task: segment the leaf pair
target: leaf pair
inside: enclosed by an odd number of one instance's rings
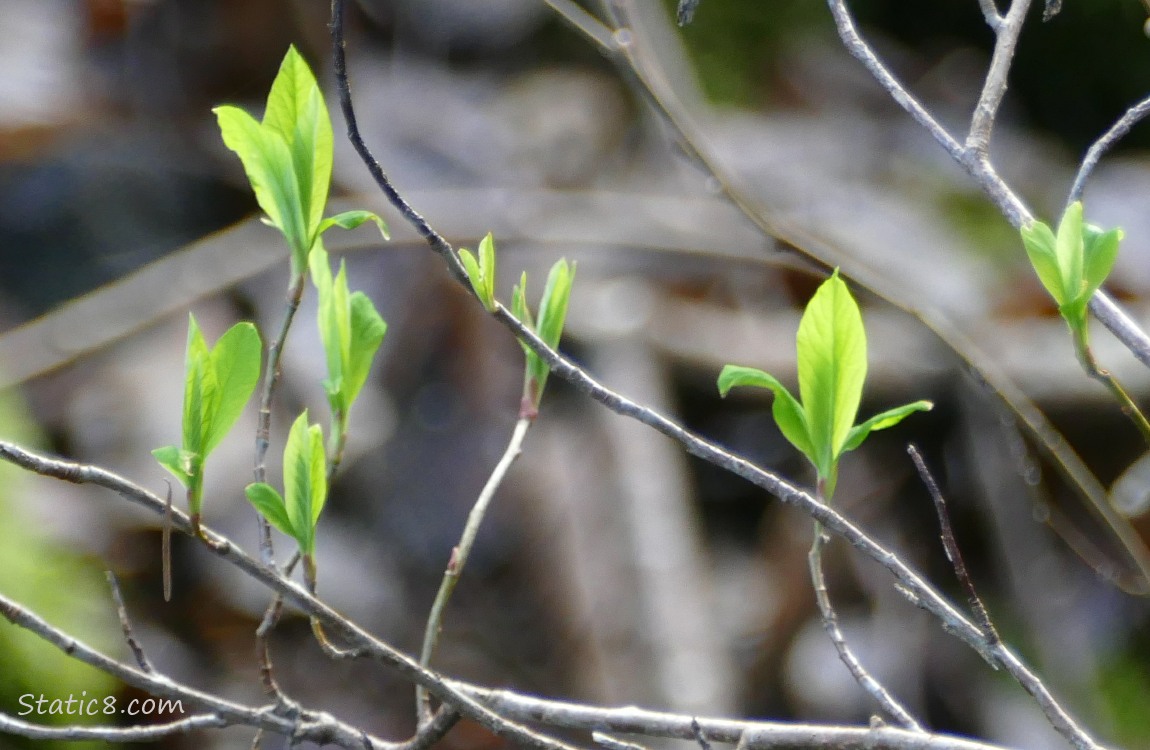
[[[570,294],[575,274],[575,265],[562,258],[551,267],[540,303],[538,322],[534,322],[526,302],[527,274],[523,272],[520,282],[513,288],[512,313],[527,326],[533,328],[550,348],[556,349],[561,337],[569,304]],[[525,354],[524,405],[530,407],[528,413],[533,414],[537,411],[549,373],[549,367],[539,356],[524,343],[520,342]]]
[[[496,269],[495,248],[492,234],[488,233],[480,242],[477,252],[477,257],[464,247],[459,250],[459,256],[472,286],[478,297],[488,312],[494,312],[496,308],[495,290],[495,277]]]
[[[183,412],[183,442],[181,447],[167,446],[152,451],[157,460],[187,488],[191,513],[198,518],[202,496],[203,463],[232,427],[252,394],[259,379],[262,345],[255,327],[250,323],[237,323],[220,338],[214,348],[209,348],[194,316],[189,315]]]
[[[774,392],[773,415],[783,434],[814,466],[824,486],[827,500],[833,495],[837,477],[838,462],[842,454],[858,447],[872,432],[893,426],[913,412],[929,410],[933,405],[927,401],[918,401],[883,412],[859,424],[854,424],[867,372],[866,336],[859,308],[836,270],[820,287],[808,304],[801,319],[796,340],[800,399],[796,399],[780,381],[761,370],[733,365],[725,366],[718,379],[719,392],[724,396],[735,386],[747,385],[766,388]]]
[[[1123,233],[1119,228],[1104,232],[1098,227],[1084,223],[1082,202],[1075,202],[1068,207],[1064,213],[1056,234],[1043,222],[1035,221],[1021,228],[1021,234],[1027,254],[1041,282],[1057,303],[1061,314],[1073,332],[1085,339],[1087,305],[1094,294],[1109,275],[1116,260]]]
[[[309,425],[306,409],[293,423],[284,452],[283,469],[284,496],[267,483],[252,483],[244,490],[248,500],[274,527],[296,540],[302,553],[310,559],[314,558],[316,526],[327,496],[326,456],[322,429],[317,425]]]
[[[319,298],[318,324],[326,355],[328,375],[324,385],[339,434],[346,433],[348,415],[368,376],[373,359],[387,331],[387,326],[368,297],[362,292],[349,293],[345,263],[341,260],[339,273],[333,279],[327,252],[321,247],[316,247],[310,258],[311,277],[317,289]]]
[[[225,145],[239,157],[268,223],[281,231],[291,249],[293,278],[303,273],[307,266],[308,255],[323,233],[335,225],[349,230],[368,220],[374,221],[386,238],[386,228],[381,218],[368,211],[350,211],[325,219],[323,214],[329,195],[333,158],[333,135],[329,114],[312,71],[294,47],[289,48],[270,90],[263,120],[257,121],[242,109],[227,105],[214,108]]]

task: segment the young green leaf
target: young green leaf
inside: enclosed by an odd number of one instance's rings
[[[933,407],[932,402],[921,400],[890,409],[872,417],[864,422],[851,428],[846,441],[842,449],[842,453],[853,450],[859,446],[872,432],[882,430],[896,425],[912,413],[918,411],[930,411]]]
[[[1076,300],[1080,294],[1083,278],[1083,207],[1081,202],[1075,202],[1066,209],[1060,222],[1056,236],[1055,251],[1062,277],[1064,293],[1067,300],[1061,304],[1067,304]]]
[[[179,447],[175,446],[165,446],[153,450],[152,454],[160,464],[178,479],[183,486],[187,487],[190,481],[191,469],[188,460]]]
[[[285,534],[298,540],[298,534],[287,514],[283,498],[274,488],[265,483],[251,483],[245,489],[245,495],[251,503],[264,517],[274,527]]]
[[[324,385],[334,412],[341,422],[339,429],[346,430],[346,419],[352,405],[367,379],[373,359],[386,333],[387,327],[369,298],[360,291],[349,295],[345,263],[341,262],[340,270],[336,277],[332,278],[328,257],[322,246],[317,246],[312,255],[310,263],[312,278],[319,294],[319,326],[328,365],[328,378]]]
[[[772,406],[772,413],[785,438],[801,452],[812,464],[817,466],[817,457],[811,440],[803,407],[784,385],[772,376],[758,369],[727,364],[723,369],[718,379],[718,389],[724,398],[734,386],[754,386],[771,390],[775,397]]]
[[[804,409],[812,446],[817,456],[815,463],[820,472],[827,473],[838,457],[856,417],[867,369],[865,332],[858,306],[836,270],[830,278],[820,286],[808,304],[800,323],[796,341],[800,398]]]
[[[326,458],[322,430],[318,425],[309,426],[306,409],[294,422],[290,431],[284,454],[284,481],[286,513],[304,554],[314,554],[314,529],[327,495]]]
[[[485,301],[489,310],[494,312],[496,263],[495,246],[493,236],[489,231],[480,242],[478,252],[480,266],[483,271],[484,291],[482,297]]]
[[[368,221],[375,223],[384,239],[390,239],[386,224],[382,218],[372,212],[364,210],[349,210],[324,219],[319,225],[319,233],[322,234],[332,227],[337,227],[347,230],[351,230],[357,228]]]
[[[233,106],[225,105],[214,108],[225,145],[239,157],[261,208],[273,226],[280,230],[292,251],[293,269],[302,268],[300,262],[310,248],[311,240],[302,206],[301,190],[292,161],[291,149],[280,133],[267,129],[242,110]]]
[[[489,233],[481,240],[476,256],[466,249],[459,249],[459,256],[471,283],[478,297],[489,312],[494,312],[496,303],[494,290],[496,266],[495,250],[493,236]]]
[[[1068,300],[1057,255],[1055,251],[1056,238],[1048,225],[1039,221],[1034,221],[1021,229],[1021,234],[1027,254],[1041,282],[1057,304],[1062,305]]]
[[[254,391],[259,379],[262,353],[262,343],[254,325],[246,321],[234,325],[220,338],[210,354],[209,359],[216,395],[211,406],[212,412],[207,420],[207,431],[204,437],[202,451],[205,456],[211,453],[236,422]]]
[[[1085,225],[1083,234],[1084,244],[1084,293],[1089,300],[1109,275],[1116,261],[1120,244],[1125,234],[1119,229],[1104,231],[1094,225]]]
[[[291,156],[290,162],[300,193],[300,214],[304,222],[309,248],[317,233],[329,193],[333,156],[333,133],[328,112],[316,80],[310,68],[294,47],[290,45],[269,93],[263,124],[266,129],[277,132],[288,146]]]
[[[209,455],[235,423],[253,392],[259,376],[262,347],[258,334],[251,323],[238,323],[222,336],[214,349],[209,348],[194,316],[189,315],[182,431],[183,443],[182,447],[169,446],[157,449],[153,453],[159,463],[174,475],[188,490],[189,509],[195,517],[200,511],[203,465]]]
[[[345,372],[344,392],[347,394],[348,408],[356,399],[368,377],[373,360],[387,332],[387,324],[379,314],[371,300],[361,291],[353,292],[349,300],[350,312],[350,344]]]
[[[888,410],[858,425],[854,425],[866,375],[866,340],[860,310],[836,271],[820,286],[804,311],[797,336],[798,372],[801,401],[793,396],[777,379],[757,369],[726,365],[718,378],[718,389],[724,397],[734,386],[747,385],[770,389],[775,396],[771,411],[783,434],[814,465],[822,484],[824,498],[831,499],[836,486],[839,460],[842,454],[859,446],[871,432],[892,426],[914,411],[931,409],[930,402],[921,401]]]
[[[467,248],[461,248],[458,252],[460,260],[467,274],[472,287],[483,304],[490,311],[494,310],[493,302],[486,297],[486,285],[483,269],[474,255]]]

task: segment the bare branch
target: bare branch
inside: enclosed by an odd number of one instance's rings
[[[521,452],[524,439],[532,422],[531,418],[520,418],[515,425],[512,435],[503,454],[488,478],[468,516],[459,543],[452,549],[448,563],[426,622],[419,662],[423,667],[429,667],[437,645],[447,605],[465,567],[488,507],[511,465]],[[431,721],[433,714],[428,692],[418,685],[416,691],[417,720],[421,727]]]
[[[1081,199],[1086,182],[1102,157],[1138,123],[1150,113],[1150,95],[1133,106],[1100,137],[1089,148],[1080,166],[1067,199],[1067,206]]]
[[[981,10],[988,25],[993,31],[997,32],[1002,22],[1002,17],[999,12],[996,5],[995,0],[978,0]]]
[[[822,548],[827,538],[821,525],[815,522],[814,537],[808,557],[809,568],[816,600],[824,627],[842,662],[862,689],[875,700],[885,712],[904,728],[915,732],[926,733],[923,728],[904,706],[880,683],[871,675],[854,654],[839,626],[837,616],[829,596],[822,564]]]
[[[510,691],[485,689],[453,681],[454,686],[479,700],[502,715],[519,721],[540,723],[551,727],[679,739],[696,741],[696,725],[712,743],[739,743],[744,750],[765,750],[769,748],[830,747],[846,750],[869,748],[896,750],[996,750],[996,746],[950,735],[924,733],[891,727],[849,727],[720,719],[653,711],[635,707],[612,708],[598,707],[521,695]]]
[[[154,674],[155,670],[147,658],[145,653],[135,637],[129,617],[116,576],[112,571],[108,570],[106,574],[125,640],[130,649],[137,664],[143,671]]]
[[[1011,0],[1009,10],[995,29],[996,41],[991,61],[978,102],[975,107],[970,128],[965,145],[967,150],[977,159],[984,159],[988,153],[990,140],[996,117],[1006,92],[1008,74],[1029,5],[1031,0]]]
[[[535,750],[573,750],[570,746],[503,719],[475,701],[451,687],[439,676],[370,634],[309,593],[305,588],[283,577],[276,569],[265,566],[245,553],[229,539],[203,526],[205,548],[283,597],[310,617],[315,618],[367,655],[426,688],[433,695],[498,735],[510,737]],[[158,514],[165,512],[165,504],[162,498],[114,473],[98,467],[48,458],[31,452],[5,441],[0,441],[0,458],[37,473],[80,484],[94,484],[116,492],[126,499]],[[192,529],[190,518],[179,509],[173,509],[173,526],[188,534]],[[119,677],[124,667],[98,654],[100,662],[92,664]],[[121,679],[138,674],[147,678],[146,690],[154,683],[168,685],[166,680],[129,669]],[[65,645],[71,639],[53,630]],[[0,599],[0,616],[8,612],[2,605],[6,600]],[[275,731],[284,731],[281,725],[267,727]],[[217,710],[211,702],[202,705]],[[71,647],[60,647],[71,655]],[[220,710],[221,715],[231,718],[227,712]]]
[[[167,723],[135,727],[71,726],[62,727],[46,726],[27,722],[0,712],[0,734],[10,734],[36,740],[75,741],[92,740],[117,743],[154,741],[175,735],[186,734],[199,729],[217,729],[235,725],[215,714],[202,714]]]
[[[933,501],[940,521],[941,536],[946,554],[954,569],[957,578],[965,589],[976,620],[986,635],[988,642],[994,643],[1000,640],[998,633],[994,627],[984,604],[978,594],[964,562],[952,528],[944,497],[920,453],[914,445],[908,445],[907,449],[917,470]]]
[[[153,695],[189,703],[210,711],[213,717],[227,725],[245,725],[300,739],[312,739],[358,750],[363,747],[362,732],[325,714],[307,713],[298,724],[277,713],[274,707],[254,708],[226,700],[175,681],[166,676],[132,667],[112,659],[70,636],[10,599],[0,594],[0,615],[14,625],[32,633],[74,658]],[[371,737],[371,746],[392,749],[394,744]],[[191,522],[181,514],[178,518],[181,528],[190,533]]]

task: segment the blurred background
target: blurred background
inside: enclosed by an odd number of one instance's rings
[[[959,602],[963,599],[941,549],[933,508],[904,450],[918,443],[949,499],[959,542],[998,626],[1104,743],[1150,748],[1150,589],[1110,525],[1150,536],[1148,448],[1104,391],[1079,371],[1061,320],[1029,270],[1016,233],[974,185],[841,48],[825,5],[811,0],[703,0],[692,26],[675,28],[673,2],[617,2],[630,21],[629,49],[657,80],[659,97],[724,174],[710,175],[630,73],[537,0],[362,0],[348,4],[348,62],[363,135],[399,189],[457,247],[493,232],[500,252],[500,298],[525,269],[537,296],[550,263],[562,256],[579,263],[564,350],[609,386],[805,486],[813,477],[773,424],[766,392],[717,397],[715,377],[726,362],[756,366],[794,383],[794,329],[823,272],[807,250],[854,278],[870,336],[870,374],[862,416],[920,397],[937,404],[845,458],[836,503]],[[210,107],[233,102],[257,114],[288,43],[299,46],[325,85],[337,135],[333,193],[341,207],[369,207],[389,216],[391,243],[365,229],[327,237],[391,326],[352,422],[352,441],[319,530],[319,589],[331,604],[405,652],[417,653],[427,612],[468,510],[511,435],[521,390],[522,353],[387,207],[347,143],[331,86],[326,3],[315,0],[5,0],[0,6],[0,437],[111,469],[161,493],[166,477],[149,450],[178,440],[187,313],[193,310],[211,340],[241,317],[273,331],[283,312],[288,256],[275,231],[261,225],[238,161],[222,145]],[[435,666],[452,676],[551,697],[725,716],[865,723],[876,709],[850,679],[820,627],[807,573],[810,520],[552,380],[522,455],[498,496],[449,610]],[[201,689],[260,704],[252,637],[269,595],[184,538],[174,539],[175,598],[161,600],[159,520],[96,488],[59,484],[0,466],[0,591],[109,653],[127,659],[102,571],[118,574],[141,642],[158,668]],[[1037,6],[1022,38],[991,152],[999,171],[1040,217],[1057,216],[1084,149],[1150,88],[1150,45],[1139,0],[1072,1],[1048,24]],[[842,625],[861,658],[928,726],[1023,748],[1059,746],[1033,701],[894,592],[888,574],[835,541],[825,559]],[[850,5],[883,58],[952,133],[964,134],[994,42],[974,0],[919,3],[860,0]],[[289,613],[273,637],[278,679],[291,696],[389,738],[407,737],[414,725],[413,687],[375,665],[330,663],[313,643],[306,621]],[[1105,160],[1086,191],[1087,217],[1128,234],[1109,289],[1138,321],[1150,320],[1150,128],[1138,127]],[[0,710],[15,715],[21,694],[138,696],[7,625],[0,625]],[[209,461],[205,522],[255,552],[255,519],[242,494],[252,472],[254,409]],[[310,289],[286,350],[271,458],[301,408],[326,415],[323,363]],[[1037,405],[1129,517],[1106,522],[999,398],[1004,382]],[[1145,404],[1150,373],[1099,329],[1095,352]],[[163,747],[249,747],[252,733],[235,728],[156,742]],[[502,748],[503,742],[464,721],[442,747]],[[781,235],[769,236],[722,195],[729,185]],[[0,735],[0,749],[46,746]]]

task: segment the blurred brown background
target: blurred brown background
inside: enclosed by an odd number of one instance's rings
[[[259,224],[238,160],[223,148],[210,107],[228,101],[258,111],[288,43],[300,46],[327,89],[337,136],[334,193],[349,206],[387,209],[347,142],[331,87],[326,2],[307,0],[8,0],[0,5],[0,373],[0,436],[105,466],[161,492],[165,474],[148,452],[178,437],[186,313],[193,309],[211,339],[240,317],[272,330],[282,311],[288,257],[274,232]],[[727,201],[621,71],[540,2],[517,0],[360,0],[349,12],[349,66],[363,133],[400,191],[459,247],[493,231],[500,251],[500,297],[526,269],[538,295],[546,268],[561,255],[579,263],[565,350],[605,383],[803,484],[809,470],[774,428],[765,394],[718,399],[713,380],[727,361],[761,367],[792,383],[797,316],[820,278],[799,254],[763,235]],[[810,522],[739,480],[690,459],[663,437],[614,415],[552,380],[524,452],[496,501],[448,614],[436,667],[458,677],[554,697],[720,715],[864,723],[874,709],[838,662],[818,620],[806,572]],[[840,47],[823,3],[804,1],[703,0],[694,25],[676,29],[671,3],[634,2],[636,39],[751,200],[898,290],[905,304],[949,320],[1047,413],[1107,487],[1147,450],[1111,400],[1078,369],[1061,323],[1030,272],[1015,233],[974,186]],[[859,288],[870,339],[870,377],[862,414],[923,397],[937,404],[845,458],[837,503],[961,601],[937,538],[937,519],[903,449],[916,441],[943,483],[965,553],[999,627],[1104,741],[1150,748],[1150,609],[1087,565],[1042,521],[1054,517],[1116,577],[1129,567],[1112,538],[981,380],[916,318]],[[471,504],[507,441],[518,410],[522,352],[504,330],[489,320],[405,225],[388,213],[395,239],[384,245],[367,229],[329,239],[391,326],[352,425],[352,445],[320,527],[320,590],[333,605],[409,653],[417,651],[427,610]],[[101,570],[118,572],[143,644],[158,667],[208,691],[259,703],[252,636],[268,594],[178,537],[174,602],[160,598],[159,522],[102,491],[34,479],[5,468],[0,486],[0,590],[123,657]],[[1150,49],[1138,0],[1068,4],[1050,24],[1034,17],[1023,37],[992,153],[1003,175],[1042,217],[1057,213],[1084,147],[1150,88]],[[932,727],[1030,749],[1059,743],[1029,698],[896,594],[886,573],[835,542],[826,562],[845,631],[866,664]],[[993,41],[973,0],[926,4],[870,0],[851,5],[880,52],[947,127],[964,132]],[[275,635],[277,676],[292,696],[384,736],[405,737],[415,721],[412,687],[376,666],[329,663],[301,619],[288,616]],[[1128,237],[1109,289],[1143,322],[1150,283],[1150,129],[1140,127],[1106,160],[1085,194],[1091,221],[1124,227]],[[129,694],[0,624],[0,709],[14,714],[20,694]],[[251,473],[253,410],[209,462],[206,522],[254,551],[255,519],[241,492]],[[308,298],[288,344],[272,457],[301,407],[325,414],[322,356]],[[1094,344],[1101,359],[1145,402],[1150,375],[1102,331]],[[230,730],[163,742],[166,747],[248,747],[250,732]],[[464,723],[443,746],[496,748],[501,742]],[[1137,511],[1150,488],[1134,471],[1116,498]],[[34,746],[0,735],[0,748]]]

